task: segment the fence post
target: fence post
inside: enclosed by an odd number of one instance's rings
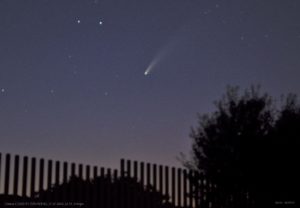
[[[188,182],[187,170],[183,170],[183,204],[184,208],[188,207],[187,206],[187,196],[188,198],[187,189],[187,180]]]
[[[194,188],[194,184],[192,183],[193,177],[193,171],[191,170],[189,170],[189,207],[193,207],[193,198],[194,192],[193,194],[194,189],[192,188]]]
[[[36,158],[32,158],[31,161],[31,195],[32,199],[34,197],[35,189],[35,179],[36,163]]]
[[[14,186],[13,193],[14,195],[18,195],[18,181],[19,177],[18,179],[19,173],[19,156],[17,155],[15,156],[14,171]]]
[[[57,161],[55,163],[55,186],[56,190],[54,194],[55,196],[54,195],[55,199],[55,203],[56,202],[60,201],[61,197],[61,191],[59,187],[60,183],[60,163],[61,162]]]
[[[124,181],[126,180],[125,177],[125,160],[123,159],[121,159],[120,164],[121,177],[120,180],[120,195],[121,201],[120,203],[126,208],[127,206],[126,192],[125,187],[126,182]]]
[[[132,192],[134,191],[133,188],[134,184],[132,184],[131,177],[131,161],[129,160],[127,160],[127,164],[126,173],[127,173],[126,178],[127,182],[126,185],[126,189],[129,191],[126,191],[124,197],[126,198],[127,202],[127,207],[130,208],[135,208],[133,207],[134,205],[134,201],[133,203],[134,196],[133,198]]]
[[[181,169],[178,168],[177,171],[177,200],[178,204],[177,202],[178,207],[181,207],[182,206],[181,201],[182,197],[181,182],[181,176],[182,178],[181,172],[182,174]]]
[[[63,164],[63,181],[62,185],[64,188],[63,187],[62,200],[64,201],[68,201],[70,192],[71,190],[69,186],[71,186],[68,183],[68,164],[69,163],[65,162]]]
[[[9,186],[10,170],[10,154],[6,154],[5,170],[5,175],[4,194],[7,195],[9,194]]]
[[[157,165],[155,164],[154,163],[152,167],[153,181],[153,185],[152,183],[153,187],[153,192],[156,193],[157,191]],[[156,201],[153,201],[152,206],[153,207],[157,207],[158,205],[158,200],[157,202],[156,198],[152,199]]]
[[[151,190],[150,192],[151,188],[151,168],[150,170],[151,166],[150,163],[147,163],[146,166],[146,182],[147,198],[147,207],[151,207],[152,200],[151,199]]]
[[[44,159],[40,159],[40,163],[39,174],[39,191],[42,191],[43,190],[44,182]]]
[[[106,196],[105,198],[106,194],[105,189],[106,188],[106,184],[105,169],[102,167],[101,166],[100,173],[100,178],[101,178],[99,186],[100,190],[99,194],[100,196],[99,195],[100,201],[100,206],[98,207],[105,207],[106,203],[105,205]]]
[[[111,174],[111,170],[109,167],[107,170],[107,184],[105,192],[107,193],[107,207],[110,207],[108,208],[112,207],[113,199],[111,191],[112,193],[112,187]]]
[[[137,182],[138,180],[138,162],[136,161],[134,161],[133,168],[134,169],[133,172],[133,176]]]
[[[194,172],[195,188],[195,196],[194,194],[195,198],[195,206],[198,207],[199,207],[200,203],[199,201],[200,197],[198,196],[200,196],[199,191],[200,191],[199,186],[199,180],[200,182],[199,174],[198,172]]]
[[[176,179],[175,176],[175,167],[172,167],[171,172],[172,170],[171,177],[172,177],[171,180],[172,184],[171,185],[172,191],[171,196],[172,194],[171,198],[172,196],[172,204],[175,205],[176,205],[175,198],[176,198],[175,185],[176,184],[175,179]]]
[[[165,166],[165,193],[167,198],[167,202],[170,202],[169,187],[169,167],[167,166]]]
[[[98,197],[97,193],[98,194],[98,170],[97,166],[94,166],[93,169],[93,178],[94,182],[93,187],[93,200],[92,205],[93,203],[92,207],[94,208],[98,207],[98,203],[97,205],[98,202],[97,197],[98,199],[97,195]]]
[[[44,181],[44,159],[40,159],[39,175],[39,192],[41,193],[43,191]],[[43,200],[42,198],[41,200]]]
[[[141,190],[140,189],[141,193],[140,202],[139,206],[142,207],[146,207],[145,197],[144,197],[145,195],[143,194],[145,189],[144,188],[144,162],[141,162],[140,165],[140,176]]]
[[[164,193],[163,190],[163,166],[161,165],[159,165],[159,189],[160,193],[164,194],[162,193]]]
[[[28,157],[26,156],[24,157],[23,158],[23,177],[22,181],[23,179],[22,186],[22,196],[25,197],[26,197],[27,193],[27,181],[28,165]]]
[[[48,193],[47,191],[47,196],[46,196],[48,201],[51,201],[53,197],[53,195],[51,191],[52,187],[52,164],[53,166],[52,162],[53,164],[52,160],[48,160],[48,167],[47,182],[47,187]]]
[[[112,207],[115,208],[119,208],[120,206],[119,199],[118,201],[119,197],[119,192],[118,177],[118,172],[115,168],[113,171],[113,179],[114,185],[113,187],[112,198],[115,199]]]
[[[70,183],[71,181],[70,188],[70,196],[71,194],[70,198],[71,197],[70,201],[73,202],[77,201],[76,200],[77,194],[76,186],[77,188],[77,180],[75,172],[76,166],[76,164],[75,163],[71,163],[71,178]]]
[[[85,188],[86,186],[85,191],[85,204],[86,202],[85,206],[87,207],[91,207],[91,187],[92,183],[90,183],[90,166],[88,165],[86,165],[86,176],[85,181],[86,185]]]
[[[81,164],[79,164],[78,173],[78,181],[77,185],[78,201],[80,203],[82,203],[83,199],[83,193],[82,191],[84,187],[83,186],[83,165]]]

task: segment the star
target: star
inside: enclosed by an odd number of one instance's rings
[[[79,19],[77,19],[77,23],[80,24],[81,22],[81,20]]]
[[[102,25],[104,23],[101,21],[99,21],[99,25]]]
[[[4,93],[5,91],[4,87],[3,89],[2,87],[1,92]]]

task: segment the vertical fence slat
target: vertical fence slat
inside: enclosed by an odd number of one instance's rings
[[[155,164],[153,164],[152,169],[152,174],[153,178],[152,183],[154,192],[157,192],[157,165]],[[152,198],[153,203],[152,201],[152,207],[157,207],[158,202],[159,203],[155,198],[155,200],[154,202]]]
[[[113,180],[115,185],[114,188],[113,196],[115,196],[112,198],[116,199],[119,199],[119,187],[116,183],[116,182],[118,179],[118,171],[115,169],[113,172]],[[120,206],[119,200],[114,200],[114,203],[112,207],[115,208],[119,208]]]
[[[124,197],[126,198],[127,202],[126,201],[127,205],[126,207],[129,208],[133,206],[133,199],[132,195],[130,191],[126,191]],[[131,161],[129,160],[127,160],[127,164],[126,171],[127,180],[129,180],[131,177]],[[126,189],[131,190],[132,190],[132,186],[131,181],[127,181],[126,185]]]
[[[159,165],[159,190],[162,194],[163,192],[163,166],[161,165]]]
[[[193,171],[191,170],[189,170],[189,207],[193,207],[193,184],[191,180],[192,180],[193,175]]]
[[[35,192],[35,180],[36,164],[36,158],[32,158],[31,161],[31,184],[30,188],[31,192],[31,197],[33,197]]]
[[[65,162],[63,164],[63,183],[66,184],[68,180],[68,164],[69,163]]]
[[[170,198],[169,191],[169,167],[167,166],[165,166],[165,193],[168,198],[167,199],[168,203],[170,201],[169,198]]]
[[[153,169],[152,167],[153,174],[152,172],[153,176],[153,184],[152,184],[155,191],[157,191],[157,165],[155,164],[153,164]]]
[[[125,174],[125,160],[123,159],[121,159],[120,166],[121,173],[121,177],[124,178]]]
[[[43,188],[44,184],[44,159],[40,159],[39,175],[39,191],[42,191],[44,187]]]
[[[126,208],[127,208],[127,203],[125,195],[126,195],[125,184],[125,160],[123,159],[121,159],[120,167],[121,173],[121,177],[120,192],[120,196],[121,198],[120,203]]]
[[[93,177],[94,181],[93,192],[92,197],[93,195],[92,203],[92,207],[95,208],[99,206],[97,206],[97,202],[98,186],[98,182],[97,184],[98,177],[97,179],[98,175],[98,170],[97,166],[94,166],[93,169]]]
[[[175,178],[176,180],[175,175],[175,167],[172,167],[171,172],[171,190],[172,188],[171,193],[171,199],[173,200],[171,200],[174,205],[176,204],[175,200],[176,196],[175,193],[176,195],[175,188],[175,183],[176,185]]]
[[[195,190],[195,198],[194,196],[195,200],[195,206],[198,207],[199,207],[200,203],[199,200],[200,202],[200,196],[199,192],[200,192],[199,186],[200,188],[199,184],[200,186],[199,181],[199,176],[198,172],[195,172],[194,175],[195,180],[194,178]]]
[[[68,201],[69,195],[71,190],[70,189],[70,188],[67,183],[68,183],[68,164],[67,162],[63,162],[63,185],[64,187],[62,195],[62,201]]]
[[[10,154],[6,154],[5,170],[5,175],[4,190],[4,194],[7,195],[9,194],[9,188],[10,172]]]
[[[78,175],[80,179],[83,179],[83,165],[81,164],[79,164]]]
[[[71,163],[71,177],[75,177],[75,165],[76,167],[75,163]]]
[[[55,163],[55,185],[58,189],[60,182],[60,163],[61,162],[57,161]],[[60,191],[57,191],[55,192],[54,197],[56,202],[60,201],[61,197],[61,191],[62,190],[56,189]]]
[[[147,188],[150,188],[151,183],[151,179],[150,181],[151,177],[151,172],[150,167],[151,167],[150,163],[147,163],[146,166],[146,184]]]
[[[140,177],[141,189],[143,190],[139,190],[143,192],[144,190],[144,162],[141,162],[140,165]],[[140,207],[146,207],[145,200],[143,197],[140,197],[139,204]]]
[[[138,162],[136,161],[134,161],[133,168],[133,176],[137,181],[138,179]]]
[[[112,195],[111,191],[112,193],[111,187],[112,189],[111,184],[112,184],[111,181],[111,170],[109,167],[107,170],[107,184],[106,189],[107,187],[106,191],[107,193],[106,197],[107,195],[107,207],[113,207],[111,206],[112,204],[112,199],[113,199]]]
[[[127,160],[127,168],[126,173],[127,171],[127,177],[131,177],[131,161],[129,160]]]
[[[138,162],[136,161],[134,161],[133,168],[133,176],[135,180],[135,182],[138,182]],[[135,195],[134,198],[135,198],[135,202],[133,203],[135,203],[134,208],[136,208],[140,207],[139,201],[140,203],[140,198],[137,198],[139,197]],[[134,190],[137,192],[139,191],[138,187]]]
[[[75,180],[76,175],[75,172],[76,168],[76,164],[75,163],[71,163],[71,178],[70,193],[71,191],[70,196],[71,197],[70,200],[71,202],[75,202],[77,196],[77,192],[76,187],[77,185],[74,180]]]
[[[53,196],[52,197],[52,192],[48,191],[51,190],[52,186],[52,170],[53,162],[52,160],[48,160],[47,180],[47,186],[48,192],[47,197],[46,195],[48,201],[51,201]]]
[[[90,175],[90,166],[88,165],[86,165],[85,184],[86,182],[85,189],[85,206],[87,207],[91,207],[91,203],[90,205],[91,199],[91,190]]]
[[[98,207],[104,207],[106,198],[105,197],[105,187],[104,187],[106,184],[105,179],[106,181],[105,174],[105,170],[102,166],[100,169],[100,177],[101,179],[99,187],[100,189],[99,193],[100,197],[99,196],[100,200],[100,206]]]
[[[140,178],[142,186],[144,187],[144,162],[141,162],[140,165]]]
[[[78,202],[82,203],[83,197],[83,193],[82,191],[84,187],[83,186],[83,164],[79,164],[78,171],[78,175],[79,179],[78,177],[77,190]]]
[[[48,190],[51,189],[52,183],[52,160],[48,160],[48,168],[47,183],[47,188]]]
[[[183,170],[183,207],[187,208],[185,207],[187,207],[187,195],[188,197],[187,192],[187,183],[188,179],[187,172],[186,170]]]
[[[182,186],[181,182],[181,180],[182,174],[181,176],[182,171],[181,169],[177,169],[177,201],[178,207],[181,207],[182,205],[182,193],[181,184]]]
[[[90,179],[90,166],[88,165],[86,165],[86,180],[89,181]]]
[[[18,184],[19,186],[18,182],[19,178],[18,179],[19,175],[19,156],[17,155],[15,156],[14,167],[14,183],[13,194],[16,195],[18,194]]]
[[[151,165],[152,164],[148,163],[146,165],[146,181],[147,193],[150,193],[147,196],[147,201],[146,199],[147,206],[145,206],[149,208],[151,207],[151,203],[152,201],[150,197],[151,180]]]
[[[60,162],[58,161],[56,161],[55,166],[55,185],[58,186],[60,182],[59,183],[60,177]]]
[[[27,182],[28,166],[28,157],[26,156],[24,157],[23,158],[23,171],[22,186],[22,195],[24,198],[27,194]]]

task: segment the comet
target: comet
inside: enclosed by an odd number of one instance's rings
[[[160,62],[161,58],[162,60],[161,56],[156,56],[150,63],[146,70],[145,70],[144,74],[145,76],[149,75],[152,70],[154,69],[158,62]]]
[[[144,72],[145,77],[146,76],[150,74],[165,58],[173,49],[174,43],[174,41],[172,41],[170,42],[160,49],[160,50],[154,57]]]
[[[185,25],[184,25],[176,31],[174,35],[169,38],[166,42],[159,50],[153,58],[149,65],[147,67],[145,71],[144,70],[144,75],[146,76],[152,73],[153,70],[159,67],[160,64],[169,56],[175,51],[177,50],[178,52],[178,46],[182,44],[184,44],[185,41],[188,40],[187,33],[186,34],[187,29],[186,29]]]

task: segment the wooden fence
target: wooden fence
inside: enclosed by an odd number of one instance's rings
[[[217,202],[216,198],[211,197],[209,193],[213,190],[214,186],[206,181],[204,176],[188,170],[160,165],[121,159],[119,170],[94,166],[41,159],[31,157],[7,154],[3,156],[0,152],[0,201],[1,207],[6,206],[20,205],[51,206],[57,205],[72,206],[96,207],[135,208],[139,207],[152,208],[167,208],[176,207],[180,208],[203,207],[216,207]]]

